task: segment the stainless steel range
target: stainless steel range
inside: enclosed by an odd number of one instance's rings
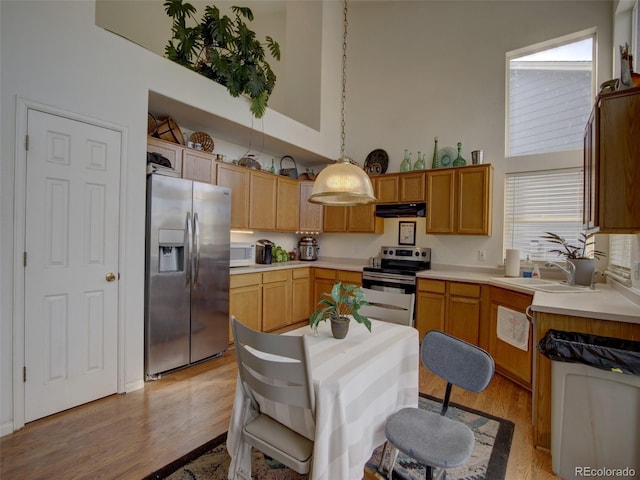
[[[380,267],[363,267],[363,286],[370,289],[400,293],[416,293],[416,272],[431,269],[431,248],[395,246],[382,246],[380,253]]]

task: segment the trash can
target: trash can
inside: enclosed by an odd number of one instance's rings
[[[603,478],[640,478],[640,342],[573,332],[549,330],[536,348],[552,361],[551,416],[551,442],[552,468],[555,474],[564,479]]]

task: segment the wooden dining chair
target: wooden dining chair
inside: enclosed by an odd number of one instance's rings
[[[447,381],[445,393],[440,413],[431,412],[420,408],[403,408],[388,418],[385,427],[386,439],[399,450],[413,458],[426,467],[426,480],[432,480],[435,468],[439,469],[438,478],[446,478],[446,469],[459,467],[467,463],[472,453],[475,442],[474,433],[467,425],[446,416],[453,384],[471,392],[481,392],[487,387],[493,376],[495,368],[494,360],[486,351],[457,338],[437,330],[427,332],[422,342],[421,355],[423,363],[426,368]],[[388,470],[388,478],[391,478],[395,459],[395,455]]]
[[[401,293],[380,291],[366,288],[362,288],[369,305],[362,306],[359,311],[361,314],[373,319],[410,326],[414,326],[414,312],[415,294],[405,294]]]
[[[301,474],[309,473],[312,461],[313,441],[296,432],[264,413],[260,409],[260,397],[282,404],[310,410],[315,419],[315,401],[306,336],[269,334],[256,331],[239,322],[232,316],[231,321],[240,379],[243,388],[259,415],[242,426],[242,438],[246,442],[262,452]]]

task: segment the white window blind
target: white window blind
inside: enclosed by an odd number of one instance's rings
[[[504,233],[503,249],[520,249],[521,259],[525,259],[529,254],[531,261],[551,261],[560,259],[557,254],[548,252],[559,247],[540,238],[547,232],[555,233],[576,245],[582,231],[583,191],[583,172],[581,168],[560,170],[531,172],[505,175]]]
[[[609,235],[608,271],[619,278],[625,283],[631,284],[631,248],[633,235]]]

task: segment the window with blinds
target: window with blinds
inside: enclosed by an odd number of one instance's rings
[[[532,261],[552,261],[561,259],[556,253],[551,253],[550,250],[557,249],[558,245],[552,244],[541,238],[546,232],[552,232],[564,238],[571,244],[578,245],[578,240],[582,231],[583,193],[583,168],[505,174],[503,259],[506,249],[519,249],[521,254],[521,259],[526,259],[528,254]]]
[[[622,235],[609,235],[609,242],[608,267],[608,273],[611,274],[627,285],[631,285],[631,248],[633,235],[627,234]]]

